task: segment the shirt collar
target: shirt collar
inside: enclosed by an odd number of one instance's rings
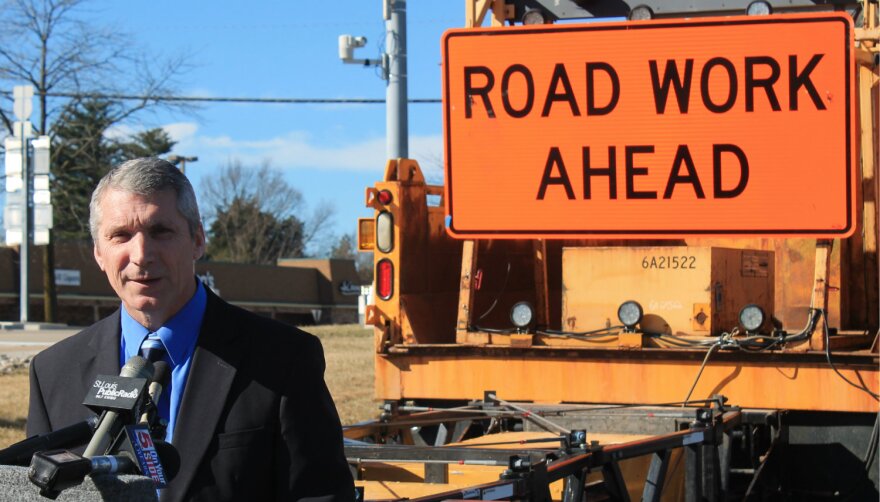
[[[201,326],[205,311],[207,300],[207,294],[200,280],[196,279],[196,290],[192,298],[173,316],[160,327],[156,332],[166,349],[173,365],[178,365],[182,363],[192,354]],[[123,306],[121,310],[121,330],[125,346],[133,348],[133,353],[137,354],[141,345],[150,331],[131,317]]]

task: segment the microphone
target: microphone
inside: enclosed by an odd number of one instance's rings
[[[152,380],[154,370],[153,365],[141,356],[135,355],[126,362],[120,372],[119,378],[99,376],[93,387],[97,392],[86,397],[85,404],[105,409],[99,424],[86,449],[83,456],[89,458],[106,451],[111,441],[115,438],[123,424],[119,420],[119,414],[130,415],[136,410],[146,383]],[[130,391],[120,390],[119,387],[127,383],[134,388]]]
[[[136,472],[135,463],[129,454],[120,454],[118,455],[105,455],[95,456],[90,459],[90,466],[89,475],[112,474],[127,474]]]
[[[83,421],[51,432],[33,436],[12,445],[0,451],[0,465],[28,465],[32,457],[36,452],[41,451],[75,447],[87,442],[92,436],[99,420],[96,415]]]
[[[172,444],[162,440],[154,440],[154,446],[159,462],[163,471],[164,480],[166,484],[175,478],[180,469],[181,461],[179,452]],[[158,481],[155,476],[156,472],[152,472],[149,468],[145,470],[141,469],[143,475],[154,478],[154,483]]]
[[[173,446],[163,441],[156,441],[153,448],[158,458],[152,458],[139,450],[127,451],[114,455],[101,455],[87,458],[66,450],[44,451],[36,453],[33,457],[28,474],[29,480],[40,488],[40,495],[54,499],[63,490],[82,483],[86,476],[128,474],[139,474],[152,478],[157,487],[164,487],[178,472],[180,465],[179,453]],[[145,464],[148,468],[144,469]]]
[[[160,470],[163,478],[161,482],[162,486],[175,477],[180,467],[180,455],[176,448],[170,443],[160,440],[153,440],[151,446],[144,448],[142,444],[113,455],[104,455],[92,457],[90,475],[109,474],[139,474],[149,477],[153,477],[156,483],[161,484],[155,476]],[[154,454],[149,450],[154,450]]]
[[[148,392],[152,406],[146,406],[140,418],[140,422],[150,424],[151,419],[158,416],[158,403],[164,389],[168,386],[171,376],[170,365],[166,362],[161,360],[154,363],[154,373],[152,381],[149,385]]]

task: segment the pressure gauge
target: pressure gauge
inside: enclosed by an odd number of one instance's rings
[[[510,319],[513,325],[519,329],[523,329],[530,325],[534,318],[534,310],[530,303],[524,301],[515,304],[511,309],[510,314]]]

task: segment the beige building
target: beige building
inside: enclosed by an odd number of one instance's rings
[[[228,302],[281,321],[298,325],[357,322],[360,284],[353,259],[283,259],[275,266],[202,261],[196,263],[196,271],[205,284]],[[61,243],[55,245],[55,260],[58,307],[56,321],[73,325],[88,325],[115,310],[121,304],[93,259],[91,245],[84,243]],[[0,321],[19,321],[19,255],[16,247],[0,247]],[[29,316],[31,321],[43,321],[43,282],[42,247],[32,249],[29,276]]]

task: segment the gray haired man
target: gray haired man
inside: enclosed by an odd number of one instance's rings
[[[90,225],[96,261],[122,302],[119,311],[37,355],[31,365],[31,393],[27,435],[47,432],[84,420],[93,412],[80,404],[96,374],[118,374],[123,363],[146,347],[158,348],[172,373],[157,407],[166,427],[165,437],[181,454],[180,472],[161,493],[160,500],[352,500],[354,492],[352,478],[343,453],[340,422],[323,379],[324,361],[320,342],[313,336],[230,305],[215,295],[195,277],[194,263],[205,251],[205,236],[192,187],[186,177],[168,162],[153,157],[128,161],[109,172],[99,183],[90,203]]]

